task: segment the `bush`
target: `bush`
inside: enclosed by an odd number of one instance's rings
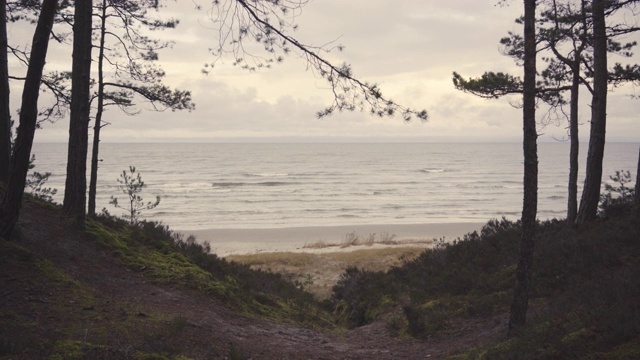
[[[451,243],[441,242],[433,249],[428,249],[415,259],[384,273],[364,271],[354,268],[348,268],[333,289],[332,303],[340,321],[349,326],[360,326],[376,320],[394,308],[401,307],[409,327],[408,332],[414,336],[422,336],[441,328],[441,321],[444,313],[473,314],[479,313],[490,314],[496,308],[504,305],[504,296],[492,297],[482,297],[486,294],[503,293],[513,286],[513,265],[516,261],[520,224],[503,219],[489,221],[479,233],[473,232]],[[456,306],[431,308],[426,312],[422,312],[422,306],[432,300],[444,297],[448,298],[461,297],[465,299],[455,301]],[[425,317],[432,319],[423,325],[421,324]]]
[[[602,353],[606,359],[608,351],[640,338],[640,286],[637,281],[640,271],[640,220],[632,213],[624,211],[581,226],[569,225],[564,220],[550,220],[537,224],[531,302],[536,315],[527,332],[512,340],[475,353],[468,358],[511,358],[514,354],[523,359],[547,358],[583,358],[592,353]],[[334,289],[332,301],[337,313],[351,326],[359,326],[378,319],[390,318],[395,333],[406,333],[417,338],[444,331],[455,318],[491,316],[509,310],[519,249],[520,224],[503,219],[488,222],[479,233],[471,233],[451,243],[441,241],[436,248],[427,250],[415,259],[384,273],[372,273],[353,268],[348,269]]]
[[[617,170],[614,175],[610,176],[610,180],[615,184],[604,183],[605,191],[600,198],[600,212],[603,217],[611,216],[618,216],[627,212],[634,207],[634,203],[635,189],[628,186],[633,180],[629,171]]]
[[[378,316],[388,309],[384,306],[390,304],[389,300],[394,299],[399,293],[399,289],[395,287],[395,283],[393,279],[382,272],[363,271],[355,267],[349,267],[341,276],[338,282],[334,287],[331,302],[338,320],[342,324],[346,326],[353,327],[365,325],[378,318]]]

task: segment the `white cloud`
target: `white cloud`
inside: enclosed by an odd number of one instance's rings
[[[346,46],[345,52],[324,54],[333,61],[350,63],[357,77],[380,84],[384,95],[413,108],[425,108],[431,113],[428,123],[415,121],[406,125],[400,118],[380,119],[360,113],[343,113],[319,121],[314,114],[333,100],[323,79],[316,78],[295,53],[268,71],[246,72],[232,65],[233,59],[223,57],[209,75],[201,75],[202,66],[213,59],[207,49],[217,45],[215,26],[208,21],[206,9],[196,12],[193,2],[180,1],[168,2],[162,11],[163,16],[180,18],[180,25],[175,29],[150,34],[175,41],[173,48],[162,51],[160,63],[167,73],[166,83],[177,88],[191,90],[197,107],[194,112],[144,112],[134,117],[128,117],[114,110],[108,111],[106,120],[113,124],[105,128],[103,141],[213,140],[247,137],[388,137],[454,137],[482,139],[519,138],[521,134],[521,111],[512,108],[506,100],[482,100],[455,90],[451,81],[451,72],[456,71],[467,77],[480,75],[485,70],[520,72],[512,60],[500,54],[498,40],[508,32],[520,30],[513,20],[521,14],[521,5],[515,2],[506,7],[495,6],[495,1],[460,0],[443,2],[438,0],[349,0],[324,0],[309,3],[297,18],[300,29],[293,34],[306,44],[319,45],[332,41]],[[611,95],[608,134],[612,137],[638,134],[640,123],[635,121],[639,103],[617,91]],[[52,43],[47,69],[70,69],[70,46]],[[65,141],[68,123],[61,120],[58,124],[46,124],[36,137],[37,141]],[[32,25],[19,23],[10,28],[12,42],[31,36]],[[544,131],[548,137],[565,134],[564,128],[548,126]],[[14,81],[12,106],[16,108],[20,92],[19,84]],[[582,122],[588,121],[588,104],[583,102]],[[588,124],[584,124],[582,134],[588,134]]]

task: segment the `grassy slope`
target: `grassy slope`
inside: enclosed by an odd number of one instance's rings
[[[332,296],[333,317],[311,296],[272,273],[251,271],[248,266],[228,262],[203,252],[205,248],[189,239],[175,239],[165,227],[146,223],[136,229],[113,217],[89,221],[84,233],[70,229],[56,207],[29,200],[22,215],[20,239],[9,242],[0,239],[0,358],[91,358],[180,358],[191,349],[181,348],[200,330],[167,307],[156,306],[153,296],[149,302],[139,301],[150,292],[148,283],[166,287],[168,296],[178,296],[169,290],[176,287],[196,298],[213,299],[209,306],[223,305],[239,313],[312,327],[334,328],[333,322],[352,327],[383,320],[390,331],[399,336],[447,339],[461,328],[475,326],[480,334],[489,328],[505,329],[504,319],[509,306],[519,238],[518,224],[494,220],[485,226],[480,234],[471,234],[453,244],[444,244],[386,272],[350,268],[343,275]],[[534,284],[528,330],[514,338],[490,336],[491,342],[467,340],[478,344],[476,349],[455,355],[455,359],[530,359],[551,358],[640,359],[640,222],[638,217],[621,214],[576,229],[555,221],[541,224],[537,235]],[[233,358],[234,349],[226,349],[217,355]],[[190,304],[186,299],[179,299],[181,304]]]
[[[152,288],[149,284],[165,286],[169,296],[178,297],[170,289],[174,288],[202,299],[200,303],[222,306],[249,317],[256,316],[307,327],[334,328],[330,316],[311,295],[302,291],[276,274],[250,270],[248,266],[231,263],[202,251],[207,249],[190,239],[177,238],[165,227],[147,222],[136,228],[114,217],[88,221],[85,231],[76,231],[69,226],[57,207],[30,199],[25,204],[20,225],[20,235],[11,242],[0,239],[0,286],[2,290],[0,300],[0,358],[50,358],[54,359],[93,358],[183,358],[180,343],[189,343],[180,334],[188,324],[170,308],[158,306],[165,291]],[[148,300],[149,292],[156,297]]]

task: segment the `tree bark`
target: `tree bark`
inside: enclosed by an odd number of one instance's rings
[[[524,192],[522,218],[522,230],[519,259],[516,271],[516,280],[511,307],[509,326],[509,334],[512,335],[526,324],[526,320],[531,283],[534,248],[534,239],[536,223],[537,203],[538,164],[537,153],[537,135],[535,118],[536,78],[536,45],[535,22],[536,0],[524,0],[524,65],[523,100],[523,142],[524,164]]]
[[[602,177],[602,168],[605,144],[608,71],[607,66],[607,39],[605,19],[605,8],[607,0],[592,0],[592,7],[593,21],[594,75],[592,105],[591,124],[588,154],[587,156],[586,175],[576,222],[583,223],[594,220],[597,215]]]
[[[579,124],[578,120],[579,102],[579,93],[581,78],[580,74],[581,64],[583,58],[582,54],[588,43],[588,25],[586,8],[587,8],[586,0],[581,0],[580,5],[580,10],[582,22],[582,28],[580,36],[580,45],[574,51],[574,58],[570,65],[572,69],[572,82],[571,97],[570,120],[570,165],[568,191],[567,224],[573,224],[577,221],[578,210],[577,187],[579,167]]]
[[[102,117],[104,109],[104,77],[103,70],[106,29],[106,13],[107,5],[106,0],[102,0],[102,11],[100,19],[100,41],[98,49],[99,53],[98,60],[98,93],[97,97],[98,105],[93,129],[94,129],[92,148],[92,153],[90,175],[90,179],[88,205],[88,212],[89,216],[95,216],[96,212],[97,178],[98,174],[99,152],[100,133],[102,125]]]
[[[579,165],[579,133],[578,124],[580,73],[580,65],[581,57],[579,53],[576,53],[572,68],[572,85],[570,97],[570,116],[569,123],[570,145],[570,161],[568,187],[567,222],[573,224],[576,218],[578,209],[577,194],[577,188]]]
[[[32,43],[31,53],[22,95],[22,101],[19,119],[19,126],[11,166],[11,173],[0,211],[0,236],[9,239],[17,222],[24,192],[30,157],[37,122],[39,89],[49,43],[49,38],[57,5],[57,0],[44,0],[41,6],[41,10]]]
[[[638,215],[640,215],[640,151],[639,149],[638,162],[636,176],[636,180],[634,198],[634,203],[637,216]]]
[[[72,93],[71,97],[69,138],[67,168],[63,209],[67,214],[73,216],[78,226],[83,226],[86,208],[86,164],[88,149],[88,130],[90,110],[89,99],[92,39],[92,1],[76,1],[75,6],[73,32]]]
[[[11,165],[11,128],[10,105],[10,91],[8,73],[8,61],[7,54],[8,40],[7,36],[6,9],[6,0],[0,0],[0,184],[7,185],[9,181]]]

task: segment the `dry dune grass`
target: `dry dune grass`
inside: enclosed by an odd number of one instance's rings
[[[367,248],[350,251],[342,251],[323,253],[302,253],[286,252],[262,253],[228,256],[227,259],[250,265],[252,268],[279,273],[304,287],[309,291],[323,299],[330,296],[332,288],[337,282],[346,268],[350,266],[355,266],[361,269],[373,271],[385,270],[393,266],[400,265],[404,261],[412,259],[424,251],[424,247],[415,246],[399,246],[379,248]]]
[[[429,244],[433,243],[433,239],[406,239],[400,240],[396,239],[396,235],[385,232],[381,232],[380,234],[374,233],[364,236],[358,235],[355,231],[345,234],[345,235],[341,242],[329,242],[322,240],[315,241],[306,244],[301,248],[306,249],[322,249],[334,247],[343,249],[355,246],[372,246],[377,244],[382,245],[412,245]]]

